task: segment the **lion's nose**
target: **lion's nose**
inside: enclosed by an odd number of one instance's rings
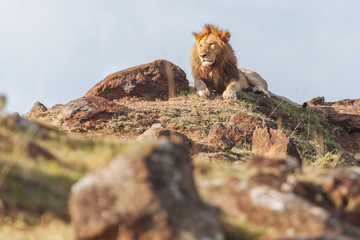
[[[206,53],[204,54],[200,54],[200,57],[204,58],[204,56],[205,58],[207,54]]]

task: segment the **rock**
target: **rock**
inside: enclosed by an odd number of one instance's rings
[[[252,143],[252,151],[258,154],[264,154],[267,156],[275,156],[283,154],[286,154],[297,158],[301,167],[301,158],[297,150],[295,145],[292,140],[279,130],[270,129],[266,128],[258,128],[253,132]]]
[[[162,123],[155,123],[147,130],[145,132],[138,136],[136,140],[147,140],[145,139],[151,140],[155,140],[159,138],[161,132],[165,130],[165,128],[160,124]]]
[[[312,202],[317,205],[326,209],[332,211],[336,208],[334,204],[329,198],[326,190],[322,185],[315,182],[307,181],[296,181],[295,184],[294,183],[292,192]]]
[[[347,99],[341,100],[341,101],[325,103],[324,104],[330,107],[323,107],[328,111],[329,115],[329,117],[328,115],[330,121],[335,124],[343,127],[349,130],[350,131],[360,131],[360,98],[358,99],[353,99],[355,100]]]
[[[330,108],[328,109],[329,115],[328,117],[331,122],[337,125],[341,126],[350,131],[360,131],[360,106],[355,114],[342,113],[337,110],[339,109]]]
[[[189,82],[186,78],[185,72],[179,67],[165,60],[156,60],[156,61],[146,64],[130,68],[111,74],[97,84],[85,94],[85,97],[94,96],[99,96],[111,100],[126,97],[141,97],[147,100],[154,100],[157,98],[166,98],[173,95],[183,89],[188,89]]]
[[[327,196],[335,207],[334,210],[338,217],[347,222],[360,227],[360,167],[353,167],[351,168],[339,168],[331,169],[327,171],[318,177],[315,182],[320,185],[324,190],[326,188]]]
[[[208,137],[208,141],[211,143],[215,144],[220,149],[226,151],[226,150],[230,150],[235,144],[235,143],[239,141],[241,136],[242,136],[242,132],[237,128],[235,124],[226,123],[220,122],[215,122],[209,132]]]
[[[116,158],[106,166],[84,177],[72,186],[69,201],[69,206],[71,218],[74,225],[77,238],[82,240],[99,239],[126,239],[130,240],[135,239],[180,239],[199,239],[220,240],[225,239],[220,229],[218,217],[216,211],[203,203],[199,197],[194,184],[193,171],[190,158],[184,146],[176,144],[164,140],[148,145],[139,147]]]
[[[292,192],[331,212],[335,216],[342,221],[346,222],[355,226],[360,227],[360,167],[352,167],[350,168],[344,168],[322,169],[321,171],[311,174],[315,174],[314,180],[310,181],[297,181],[293,184],[293,188]]]
[[[180,144],[184,144],[189,150],[192,150],[193,144],[192,140],[187,137],[186,135],[179,133],[175,131],[165,129],[160,123],[155,123],[157,124],[154,124],[147,130],[143,133],[137,137],[137,140],[157,140],[164,137],[174,142],[176,142]]]
[[[258,126],[258,128],[262,128],[267,127],[273,129],[277,129],[278,127],[276,123],[274,122],[249,115],[245,114],[235,114],[230,118],[229,123],[231,124],[235,124],[237,128],[241,131],[247,142],[251,142],[252,136],[254,131]]]
[[[247,162],[249,162],[249,166],[254,166],[258,168],[259,169],[272,169],[272,172],[278,172],[282,174],[299,173],[301,172],[301,166],[298,159],[290,156],[278,156],[274,158],[270,158],[263,156],[256,156],[254,157]]]
[[[328,111],[329,115],[328,117],[330,121],[335,124],[343,127],[351,131],[360,131],[360,98],[351,100],[352,99],[346,99],[334,102],[325,102],[324,97],[318,97],[308,101],[309,105],[318,106]]]
[[[303,198],[292,192],[290,188],[283,186],[290,184],[285,182],[278,186],[279,182],[270,180],[270,174],[262,174],[263,176],[258,175],[254,176],[247,181],[233,178],[220,181],[219,179],[207,180],[201,180],[199,186],[207,195],[211,195],[209,202],[217,207],[227,216],[234,219],[240,219],[244,220],[248,223],[260,226],[267,229],[271,229],[271,236],[262,236],[266,239],[325,239],[322,237],[331,236],[335,239],[360,239],[360,229],[344,222],[337,218],[327,210]],[[267,176],[267,182],[263,182],[265,176]],[[275,186],[270,185],[271,181]]]
[[[334,139],[336,139],[340,146],[339,150],[348,163],[352,165],[356,165],[360,160],[360,98],[356,99],[346,99],[334,102],[323,102],[315,107],[323,109],[328,113],[328,119],[331,124],[334,134]]]
[[[38,102],[35,102],[32,108],[28,113],[23,116],[26,118],[30,118],[39,116],[46,112],[48,110],[46,106],[41,103],[37,101]]]
[[[36,102],[31,111],[23,116],[35,120],[45,121],[54,126],[59,127],[65,130],[74,131],[83,131],[89,129],[94,129],[97,125],[108,121],[115,117],[128,114],[131,110],[121,105],[108,100],[104,98],[92,96],[93,97],[83,97],[70,102],[64,105],[59,104],[54,106],[51,108],[44,111],[42,107]]]
[[[322,97],[317,97],[312,99],[307,102],[310,106],[313,106],[324,105],[325,101],[325,99],[322,95]]]

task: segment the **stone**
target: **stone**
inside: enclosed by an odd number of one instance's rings
[[[347,161],[350,165],[357,165],[360,160],[360,98],[356,99],[346,99],[334,102],[322,102],[321,105],[316,105],[316,107],[325,110],[328,114],[328,119],[331,126],[334,130],[334,139],[336,139],[339,144],[339,149],[342,155]]]
[[[258,168],[259,169],[272,169],[272,172],[278,172],[286,175],[292,173],[300,173],[301,171],[301,166],[298,159],[287,155],[283,156],[279,156],[272,158],[267,157],[263,156],[256,156],[251,159],[248,161],[249,165],[250,166],[254,166]]]
[[[360,107],[358,107],[358,112],[355,113],[357,114],[342,113],[336,110],[338,109],[334,108],[336,109],[330,108],[328,110],[329,114],[328,117],[330,121],[331,122],[337,125],[341,126],[350,131],[360,131]]]
[[[69,201],[69,208],[77,239],[86,240],[101,239],[108,240],[125,239],[129,240],[142,239],[155,240],[159,239],[224,240],[217,213],[214,208],[207,205],[202,202],[195,187],[193,176],[193,169],[190,158],[184,146],[170,142],[162,139],[154,143],[140,146],[117,157],[106,166],[93,172],[81,179],[72,186]]]
[[[193,143],[191,139],[190,139],[185,135],[178,132],[166,129],[159,123],[155,123],[157,124],[154,124],[147,130],[136,138],[136,140],[141,140],[139,141],[146,140],[157,140],[161,138],[166,138],[174,142],[176,142],[184,144],[189,150],[193,150]]]
[[[238,178],[220,179],[202,179],[199,183],[199,187],[204,194],[212,197],[208,199],[209,203],[219,208],[223,214],[232,219],[240,219],[250,224],[261,226],[262,228],[271,229],[271,236],[262,236],[261,239],[327,239],[326,236],[333,236],[329,239],[360,239],[360,229],[343,221],[337,217],[330,211],[313,202],[306,199],[292,191],[293,180],[290,181],[291,178],[278,178],[276,175],[260,173],[255,175],[248,180],[242,180]]]
[[[26,114],[25,117],[29,118],[29,117],[41,115],[42,114],[48,110],[46,106],[38,101],[36,102],[35,102],[32,108],[29,113]]]
[[[186,78],[186,74],[181,68],[166,60],[157,60],[150,63],[126,69],[109,75],[103,80],[98,83],[85,94],[85,97],[94,96],[99,96],[110,100],[123,98],[124,97],[132,97],[134,96],[143,98],[147,100],[154,100],[158,98],[166,98],[175,94],[182,90],[188,90],[189,81]]]
[[[263,154],[267,156],[275,156],[284,154],[292,156],[297,158],[301,167],[301,158],[297,150],[295,145],[290,137],[287,136],[279,130],[270,129],[266,128],[258,128],[253,132],[252,143],[252,151],[258,154]]]
[[[360,227],[360,167],[350,167],[348,168],[337,168],[331,169],[318,176],[315,182],[320,185],[324,189],[326,189],[327,195],[334,207],[334,211],[338,217],[347,222]]]
[[[360,131],[360,99],[346,99],[334,102],[325,102],[324,97],[317,97],[307,102],[313,106],[318,106],[328,111],[329,116],[328,117],[331,122],[337,125],[341,126],[350,131]]]
[[[101,97],[92,96],[90,97],[83,97],[70,102],[64,105],[60,104],[54,106],[48,109],[45,106],[43,109],[39,103],[35,103],[34,106],[30,112],[24,115],[24,117],[34,120],[44,121],[54,126],[62,128],[64,130],[79,132],[89,129],[94,129],[97,125],[108,121],[115,117],[128,114],[132,111],[124,106]]]
[[[242,136],[242,132],[237,128],[235,124],[219,122],[215,122],[217,123],[214,123],[209,132],[208,137],[208,142],[215,144],[219,149],[226,151],[231,149],[235,144],[235,143],[239,141],[241,136]]]
[[[312,99],[307,102],[309,104],[307,105],[313,106],[324,105],[325,101],[325,99],[322,95],[322,97],[317,97]]]
[[[256,128],[262,128],[267,127],[273,129],[277,129],[278,127],[276,123],[268,120],[263,119],[246,114],[235,114],[230,118],[229,123],[232,124],[236,125],[236,126],[243,134],[247,142],[251,142],[252,137],[253,133]]]
[[[311,174],[316,174],[312,181],[296,181],[292,187],[292,192],[301,197],[327,210],[340,220],[355,226],[360,227],[360,167],[348,167],[346,168],[338,168],[324,169]]]

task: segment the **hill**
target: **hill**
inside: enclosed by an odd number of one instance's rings
[[[79,234],[81,226],[72,224],[70,220],[82,213],[70,213],[68,209],[68,198],[77,199],[70,188],[87,174],[101,183],[97,176],[117,162],[129,159],[145,158],[143,167],[129,165],[128,169],[135,167],[140,177],[143,170],[150,180],[136,180],[137,186],[150,186],[154,191],[153,195],[137,192],[140,199],[150,196],[158,201],[163,207],[156,210],[167,214],[165,220],[150,219],[140,223],[130,217],[120,239],[131,239],[130,234],[157,239],[149,233],[150,226],[155,226],[161,236],[168,236],[167,224],[181,232],[185,229],[206,234],[181,222],[182,215],[165,203],[170,201],[173,206],[180,204],[176,199],[172,202],[172,177],[180,168],[188,182],[173,183],[187,194],[187,206],[195,205],[192,216],[187,215],[184,219],[201,218],[201,214],[210,214],[215,221],[206,223],[222,232],[226,239],[279,239],[283,237],[295,238],[301,236],[326,238],[330,236],[347,237],[346,239],[355,239],[360,236],[359,223],[360,196],[359,147],[359,112],[360,100],[345,100],[334,103],[326,103],[321,97],[301,106],[279,96],[268,97],[250,92],[239,92],[237,100],[225,101],[218,95],[206,100],[197,96],[190,90],[181,90],[175,97],[148,100],[135,96],[111,99],[95,96],[86,96],[64,105],[55,105],[49,109],[40,103],[36,103],[31,111],[23,117],[16,114],[0,117],[0,213],[2,217],[0,239],[6,239],[11,235],[13,239],[70,239]],[[174,157],[184,165],[156,167],[156,161],[152,164],[146,164],[153,154],[167,154],[165,145],[149,138],[156,139],[161,135],[171,136],[175,134],[183,137],[179,143],[176,139],[173,152],[180,152]],[[294,156],[268,154],[258,155],[260,149],[255,149],[256,143],[276,152],[281,147],[279,151]],[[129,185],[133,184],[130,178],[120,178]],[[287,149],[291,145],[298,154],[293,154]],[[169,192],[161,193],[158,189],[166,189],[169,183]],[[77,209],[76,200],[72,200],[72,209]],[[198,215],[197,208],[202,208],[205,212]],[[122,176],[123,172],[117,172],[113,178]],[[136,140],[142,133],[145,141]],[[124,207],[131,207],[133,203],[127,202]],[[215,214],[209,206],[216,206]],[[88,205],[87,211],[91,212],[92,206]],[[135,189],[122,190],[129,193]],[[269,142],[262,141],[268,137]],[[124,157],[116,158],[119,154]]]

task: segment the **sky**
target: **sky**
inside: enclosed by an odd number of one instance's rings
[[[35,102],[39,101],[48,107],[58,104],[63,104],[81,97],[98,82],[111,73],[159,59],[166,59],[179,66],[186,72],[188,80],[192,83],[189,53],[194,43],[192,32],[200,32],[204,24],[211,23],[228,30],[231,34],[230,42],[238,59],[238,67],[254,70],[267,80],[270,91],[299,103],[321,96],[325,96],[326,101],[360,98],[360,0],[350,0],[200,0],[128,0],[0,0],[0,93],[5,94],[8,100],[6,112],[24,114],[29,111]]]

